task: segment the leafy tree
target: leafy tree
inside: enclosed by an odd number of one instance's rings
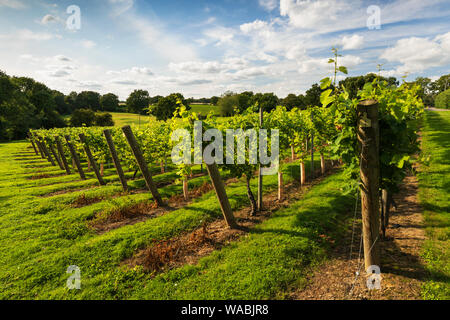
[[[145,114],[147,108],[148,109],[149,108],[150,100],[149,92],[145,90],[136,90],[131,93],[126,102],[127,107],[129,112],[135,113],[138,114]]]
[[[434,106],[434,95],[433,91],[432,80],[429,78],[422,77],[418,77],[415,81],[410,84],[416,84],[420,86],[420,91],[419,89],[418,96],[421,98],[425,105],[430,106]]]
[[[449,75],[445,75],[440,77],[439,79],[434,82],[433,87],[434,92],[436,95],[449,89],[450,89],[450,73]]]
[[[305,97],[302,95],[297,96],[294,94],[290,94],[285,98],[281,102],[289,111],[295,108],[299,108],[301,110],[306,109]]]
[[[77,105],[77,96],[78,96],[77,92],[71,92],[70,94],[65,97],[65,102],[67,105],[71,113],[77,109],[81,108]]]
[[[230,116],[234,115],[239,108],[239,97],[237,94],[230,92],[226,92],[218,101],[218,105],[220,112],[221,116]]]
[[[165,98],[163,96],[159,95],[155,96],[150,98],[150,105],[154,105],[158,103],[158,102],[161,98]]]
[[[111,111],[113,112],[118,110],[119,108],[119,100],[118,96],[112,93],[109,93],[102,96],[101,95],[100,101],[101,109],[104,111]]]
[[[70,121],[70,125],[74,127],[82,127],[84,126],[89,127],[94,125],[96,120],[96,117],[95,112],[90,109],[79,109],[74,111],[71,117]]]
[[[186,110],[191,110],[187,103],[182,94],[178,93],[173,93],[166,97],[159,99],[156,105],[152,106],[150,110],[150,114],[154,116],[159,120],[167,120],[173,117],[175,112],[178,107],[180,102],[186,107]]]
[[[256,102],[260,108],[261,106],[264,112],[269,112],[275,109],[279,103],[279,99],[278,98],[275,94],[271,93],[267,93],[263,94],[261,93],[257,93],[252,97],[251,101],[251,105],[256,105]]]
[[[105,113],[99,113],[95,114],[95,118],[94,121],[96,126],[105,127],[111,127],[115,125],[112,115],[109,113],[103,112]]]
[[[241,113],[246,110],[250,107],[252,106],[252,99],[255,93],[247,91],[238,95],[238,108],[240,113]]]
[[[78,108],[89,109],[93,111],[97,111],[101,109],[100,98],[101,97],[99,93],[91,91],[84,91],[80,93],[79,93],[76,98],[76,106],[78,110]]]
[[[54,97],[53,91],[45,85],[30,78],[22,77],[12,77],[11,82],[18,87],[18,89],[25,99],[26,98],[34,107],[34,117],[37,119],[36,124],[40,127],[47,128],[62,127],[66,126],[65,121],[57,111],[56,107],[57,107]]]
[[[304,101],[305,105],[309,107],[310,106],[319,106],[320,104],[320,97],[322,93],[322,90],[318,84],[313,84],[311,88],[307,91],[306,90]]]
[[[56,90],[53,90],[52,92],[54,100],[55,100],[56,107],[56,111],[60,114],[63,115],[67,115],[71,113],[71,110],[69,106],[66,102],[66,98],[64,94]]]
[[[437,95],[435,101],[435,105],[437,108],[446,109],[450,109],[450,89],[447,90]]]
[[[220,97],[214,96],[212,98],[211,96],[210,103],[211,105],[215,105],[216,106],[218,104],[219,98]]]

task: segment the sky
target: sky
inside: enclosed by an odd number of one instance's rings
[[[348,67],[350,77],[377,71],[380,64],[383,76],[407,77],[409,81],[419,76],[434,78],[450,73],[450,0],[204,0],[71,0],[67,1],[37,0],[0,0],[0,69],[10,75],[31,77],[66,94],[75,91],[93,90],[103,94],[111,92],[116,94],[124,101],[134,89],[147,89],[151,96],[180,92],[186,97],[208,97],[230,91],[273,92],[282,98],[291,93],[302,94],[315,83],[333,73],[327,60],[332,56],[331,47],[337,47],[340,53],[339,64]]]

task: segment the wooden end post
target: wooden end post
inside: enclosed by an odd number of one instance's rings
[[[363,237],[365,264],[366,270],[371,266],[380,266],[380,249],[379,244],[380,236],[379,179],[380,175],[379,152],[379,134],[378,111],[378,102],[373,100],[361,101],[357,107],[358,125],[358,137],[361,153],[360,162],[361,188],[361,201],[363,229]]]
[[[144,158],[141,150],[138,144],[130,126],[123,126],[122,130],[131,148],[140,169],[140,170],[144,177],[146,184],[158,206],[163,206],[164,204],[156,186],[149,171],[147,164]]]
[[[233,229],[238,229],[238,224],[237,224],[233,214],[225,188],[224,184],[220,175],[219,170],[216,163],[210,165],[206,164],[206,166],[219,202],[223,215],[228,226]]]
[[[128,187],[126,179],[115,148],[112,138],[110,130],[104,130],[103,132],[105,136],[108,145],[113,161],[115,167],[121,183],[125,192],[128,190]]]

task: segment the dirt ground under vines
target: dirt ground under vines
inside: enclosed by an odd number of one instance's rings
[[[381,264],[381,290],[369,290],[366,284],[367,278],[364,268],[363,253],[359,261],[359,253],[361,230],[360,224],[356,230],[353,245],[353,254],[350,260],[351,232],[330,254],[331,258],[321,266],[313,270],[306,283],[305,287],[292,293],[290,298],[298,300],[421,300],[421,286],[427,275],[420,255],[423,242],[425,238],[422,210],[417,199],[418,184],[416,176],[407,176],[401,188],[401,192],[393,197],[398,207],[392,210],[390,224],[386,234],[387,238],[380,243],[382,259]],[[355,275],[359,269],[360,277]]]

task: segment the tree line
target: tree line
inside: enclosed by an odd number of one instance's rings
[[[303,110],[311,106],[320,106],[320,97],[323,91],[318,83],[314,85],[302,95],[290,94],[281,99],[273,93],[255,93],[248,91],[240,93],[226,92],[221,97],[215,96],[208,98],[186,98],[180,93],[173,93],[165,97],[160,95],[151,97],[147,90],[134,90],[129,96],[125,102],[121,102],[118,96],[112,93],[102,95],[93,91],[72,92],[66,95],[30,78],[24,77],[12,77],[0,71],[0,140],[11,140],[24,138],[30,129],[38,129],[59,128],[69,126],[110,126],[114,125],[111,114],[106,112],[126,112],[145,115],[149,114],[155,116],[159,120],[166,120],[172,117],[180,101],[189,110],[191,104],[199,103],[217,106],[222,116],[231,116],[241,113],[250,108],[261,108],[268,113],[273,110],[279,105],[283,105],[289,110],[296,108]],[[419,77],[413,82],[421,85],[420,97],[427,106],[435,106],[441,108],[450,108],[450,75],[446,75],[433,82],[430,78]],[[349,77],[339,82],[339,86],[345,86],[351,98],[356,98],[358,91],[362,89],[366,83],[370,83],[378,76],[372,73],[364,76]],[[398,86],[399,82],[395,77],[386,78],[380,77],[390,85]],[[63,116],[71,115],[70,120],[66,121]]]

